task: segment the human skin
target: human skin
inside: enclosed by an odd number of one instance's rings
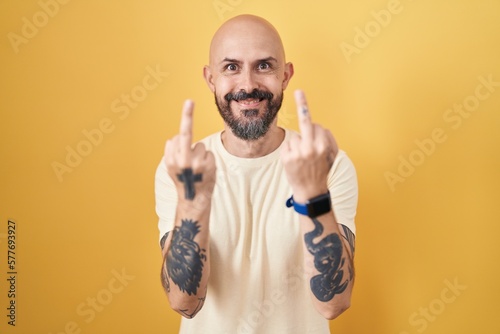
[[[169,175],[175,183],[178,195],[174,233],[167,233],[162,250],[163,255],[162,280],[172,308],[187,318],[194,317],[204,304],[210,273],[210,241],[209,220],[212,194],[215,181],[216,168],[213,155],[199,142],[192,148],[192,130],[194,103],[188,99],[183,108],[179,134],[167,141],[164,158]],[[271,24],[257,16],[243,15],[227,21],[214,35],[210,48],[209,64],[202,70],[208,86],[217,99],[222,100],[227,93],[242,91],[250,92],[256,89],[272,92],[275,98],[283,93],[294,73],[293,64],[285,61],[285,53],[279,34]],[[316,309],[327,319],[334,319],[349,307],[354,278],[354,239],[352,233],[337,222],[332,210],[314,219],[303,215],[299,218],[304,241],[304,267],[311,282],[311,298]],[[327,178],[339,148],[330,131],[312,122],[304,93],[298,90],[295,94],[301,136],[294,136],[281,150],[281,159],[296,202],[303,203],[328,191]],[[197,266],[201,274],[198,288],[190,291],[174,280],[169,274],[174,272],[176,264],[173,260],[169,263],[169,254],[175,234],[190,226],[186,220],[198,223],[192,241],[198,245],[202,260]],[[282,143],[285,135],[284,130],[278,127],[276,117],[266,134],[256,140],[244,140],[235,135],[226,124],[221,136],[222,142],[226,150],[233,155],[246,158],[262,157],[276,150]],[[334,285],[336,289],[329,292],[332,297],[321,298],[315,277],[321,276],[323,270],[314,257],[321,251],[334,254],[340,260],[335,273],[325,285]],[[248,99],[230,102],[231,110],[240,122],[250,122],[253,117],[262,117],[267,110],[267,100]],[[186,169],[191,169],[193,175],[202,175],[201,179],[191,184],[196,195],[192,199],[186,196],[186,182],[178,175],[184,175]],[[259,114],[250,116],[243,114],[246,109],[257,109]],[[312,238],[311,231],[322,233]]]

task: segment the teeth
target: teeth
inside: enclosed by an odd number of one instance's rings
[[[245,100],[240,100],[239,103],[248,105],[249,104],[258,103],[259,101],[259,99],[249,99]]]

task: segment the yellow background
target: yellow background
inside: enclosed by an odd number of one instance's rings
[[[492,0],[469,1],[447,0],[355,1],[270,1],[259,0],[151,1],[120,1],[74,0],[62,5],[45,23],[38,0],[7,0],[0,2],[0,182],[0,333],[177,333],[180,317],[169,309],[159,282],[160,257],[153,188],[155,169],[162,155],[165,140],[177,132],[182,101],[187,97],[196,100],[194,137],[198,140],[222,127],[212,96],[201,77],[211,35],[226,18],[243,13],[259,14],[272,22],[281,33],[289,60],[294,63],[296,73],[285,95],[280,124],[297,129],[292,91],[300,87],[306,92],[314,120],[331,129],[343,149],[347,151],[357,167],[360,193],[357,221],[356,283],[351,309],[331,323],[332,333],[408,334],[419,333],[500,333],[499,310],[500,154],[500,85],[457,127],[443,118],[449,109],[474,95],[482,77],[500,81],[500,2]],[[7,219],[17,221],[17,327],[7,326]],[[82,131],[95,129],[108,119],[108,131],[81,161],[59,180],[53,168],[54,162],[65,164],[67,146],[74,149],[86,139]],[[168,73],[128,115],[113,112],[111,104],[123,94],[139,93],[148,69]],[[421,164],[391,187],[386,178],[387,172],[397,174],[401,159],[409,159],[411,155]],[[14,47],[8,36],[22,36],[23,17],[32,23],[34,14],[41,26],[33,37]],[[437,127],[447,138],[422,158],[415,141],[429,139]],[[357,31],[370,27],[369,41],[349,56],[341,51],[342,42],[355,47]],[[399,10],[378,29],[374,14],[393,6]],[[91,316],[90,302],[94,297],[107,303]],[[454,293],[445,284],[458,282],[462,289]],[[129,276],[124,283],[115,279],[119,271]],[[430,312],[427,319],[420,312]]]

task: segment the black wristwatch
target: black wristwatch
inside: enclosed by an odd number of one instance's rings
[[[302,215],[306,215],[311,218],[315,218],[319,216],[329,212],[332,208],[331,199],[329,191],[326,193],[312,198],[304,204],[298,203],[294,201],[293,196],[288,199],[286,203],[287,208],[293,206],[295,211]]]

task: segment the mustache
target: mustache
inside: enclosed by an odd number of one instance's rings
[[[256,99],[263,100],[265,99],[270,101],[273,99],[274,95],[270,92],[255,89],[250,93],[245,92],[247,91],[242,90],[236,93],[229,93],[224,96],[224,99],[228,102],[233,101],[231,100],[238,101],[248,99]]]

